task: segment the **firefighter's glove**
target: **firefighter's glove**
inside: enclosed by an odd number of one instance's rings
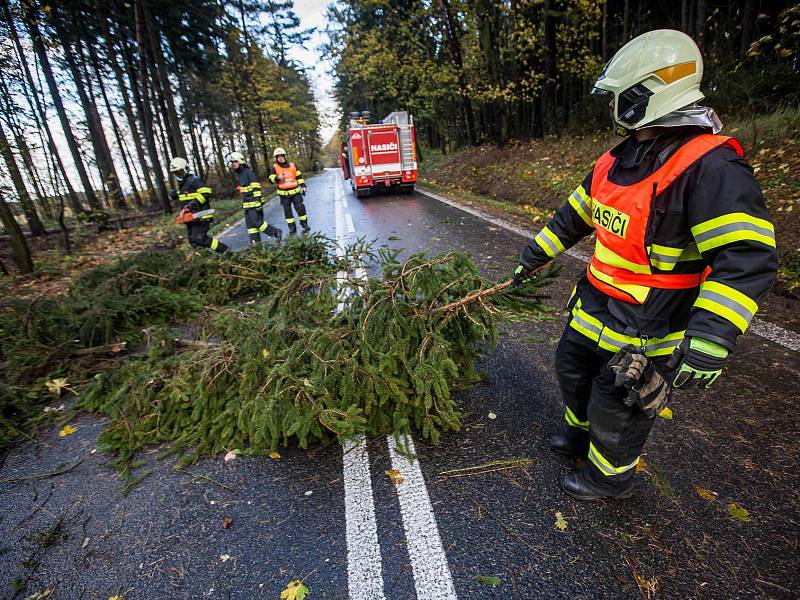
[[[301,188],[301,192],[304,196],[307,192],[307,187],[306,185],[302,185]]]
[[[532,269],[523,264],[519,264],[515,270],[512,281],[512,288],[518,288],[522,286],[530,276],[533,273],[534,269]]]
[[[685,338],[675,350],[666,366],[667,371],[676,371],[672,383],[673,387],[678,388],[696,382],[700,388],[710,388],[720,375],[729,352],[727,348],[717,343],[699,338]]]
[[[667,405],[669,398],[669,386],[663,376],[649,359],[640,353],[636,347],[628,345],[614,355],[607,365],[615,374],[615,386],[628,389],[628,393],[623,402],[626,406],[631,407],[635,405],[650,419],[655,418]]]
[[[173,201],[177,201],[178,199],[178,192],[175,190],[171,190],[168,195],[171,200]]]

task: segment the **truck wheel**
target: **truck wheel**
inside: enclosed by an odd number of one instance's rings
[[[369,197],[371,194],[371,189],[369,188],[357,188],[356,191],[356,197],[358,198],[362,198]]]
[[[406,185],[400,186],[400,193],[405,194],[409,194],[413,193],[414,189],[414,185],[412,184],[410,185]]]

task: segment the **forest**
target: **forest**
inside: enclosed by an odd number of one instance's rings
[[[44,236],[48,230],[60,230],[64,254],[70,255],[69,227],[77,221],[103,223],[112,215],[173,211],[168,194],[175,184],[166,170],[172,156],[187,157],[193,172],[205,178],[211,186],[235,187],[224,156],[234,149],[242,152],[257,172],[272,163],[272,148],[284,145],[302,168],[313,163],[320,149],[318,116],[307,72],[289,56],[291,48],[306,43],[311,32],[302,28],[290,0],[242,0],[233,4],[210,0],[59,1],[23,0],[2,3],[0,40],[0,219],[11,244],[17,271],[27,273],[35,268],[25,238]],[[10,269],[1,258],[4,273]]]
[[[475,0],[392,1],[346,0],[330,7],[331,41],[327,49],[336,74],[335,95],[346,115],[355,110],[369,110],[378,115],[405,108],[414,114],[423,144],[444,151],[485,142],[500,145],[510,141],[607,127],[608,121],[606,105],[589,96],[592,85],[605,64],[625,42],[644,32],[660,28],[678,29],[692,35],[704,53],[705,69],[704,86],[711,106],[726,114],[768,112],[800,102],[800,8],[790,1],[726,0]]]

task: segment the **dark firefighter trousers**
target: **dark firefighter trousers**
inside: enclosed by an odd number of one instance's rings
[[[186,224],[188,240],[190,244],[193,248],[208,248],[218,253],[223,253],[229,248],[226,244],[215,238],[210,237],[208,233],[211,223],[210,219],[191,222]]]
[[[256,208],[244,208],[245,218],[245,222],[249,237],[251,243],[258,243],[261,239],[261,233],[265,233],[269,236],[276,237],[277,233],[276,228],[268,224],[264,219],[263,210],[263,206]]]
[[[647,418],[636,406],[629,408],[622,403],[628,391],[614,386],[614,375],[607,365],[614,353],[596,347],[596,343],[574,330],[568,324],[556,350],[556,370],[565,406],[565,432],[576,447],[588,447],[588,459],[585,475],[590,483],[599,488],[611,492],[626,490],[631,486],[641,452],[655,420]],[[658,357],[651,360],[664,372],[663,367],[670,357]]]
[[[291,232],[296,232],[297,228],[294,214],[292,210],[292,204],[297,214],[297,219],[301,224],[304,229],[308,229],[306,209],[304,203],[304,196],[301,192],[291,195],[280,195],[280,203],[283,208],[286,222]]]

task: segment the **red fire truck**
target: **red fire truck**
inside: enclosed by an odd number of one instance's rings
[[[417,179],[417,168],[413,119],[406,111],[397,111],[391,113],[378,123],[369,123],[370,117],[368,112],[351,113],[348,127],[341,149],[341,165],[345,179],[350,181],[352,187],[358,197],[368,196],[374,191],[381,189],[397,192],[410,193]]]

